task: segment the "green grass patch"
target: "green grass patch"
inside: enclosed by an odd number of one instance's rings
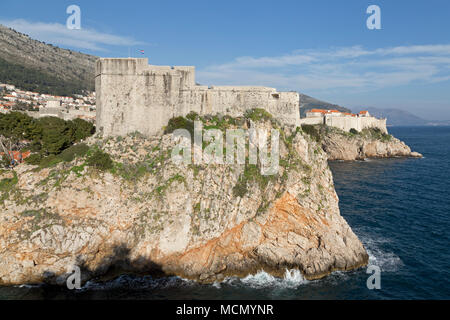
[[[15,187],[18,182],[18,178],[16,173],[13,171],[14,176],[11,178],[6,178],[1,180],[0,183],[0,194],[1,192],[0,200],[3,201],[9,197],[10,192],[14,190]]]
[[[165,183],[165,184],[158,186],[154,191],[157,195],[162,196],[165,192],[170,186],[173,182],[182,182],[186,184],[186,182],[185,177],[179,174],[176,174],[176,175],[168,179]]]
[[[256,183],[262,191],[265,189],[270,181],[277,179],[278,175],[270,175],[266,176],[261,174],[260,169],[257,165],[249,164],[245,166],[244,172],[240,176],[237,183],[233,188],[233,192],[234,196],[242,197],[248,192],[248,188],[251,183]]]

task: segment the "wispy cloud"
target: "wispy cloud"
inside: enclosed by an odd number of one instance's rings
[[[130,37],[121,36],[99,32],[93,29],[87,29],[83,28],[79,30],[68,30],[65,25],[57,23],[31,22],[23,19],[16,19],[14,20],[0,20],[0,23],[15,30],[28,35],[33,38],[44,42],[62,46],[99,51],[107,51],[106,46],[129,46],[144,45],[145,43],[136,40]]]
[[[319,93],[324,92],[350,92],[371,90],[410,84],[414,82],[421,83],[433,83],[450,80],[450,45],[444,44],[437,45],[419,45],[379,48],[370,50],[359,46],[345,47],[322,50],[300,50],[284,55],[269,57],[239,57],[228,63],[208,66],[199,70],[198,75],[199,81],[206,84],[239,84],[272,86],[280,89],[297,90],[303,92]]]

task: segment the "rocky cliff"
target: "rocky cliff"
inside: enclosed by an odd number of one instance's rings
[[[63,162],[44,168],[23,164],[1,177],[0,246],[0,284],[6,285],[43,282],[64,284],[74,265],[80,266],[83,280],[115,272],[141,272],[159,275],[176,275],[204,282],[219,281],[230,275],[244,276],[262,269],[276,275],[283,275],[286,269],[298,268],[307,279],[320,278],[335,270],[348,270],[364,266],[368,260],[366,250],[339,213],[338,200],[325,153],[317,142],[301,130],[290,127],[278,128],[273,120],[261,119],[253,124],[269,129],[275,127],[281,131],[279,174],[263,177],[257,167],[249,165],[175,165],[170,158],[174,145],[171,134],[146,139],[138,134],[109,139],[89,138],[90,152],[70,162]],[[106,171],[100,170],[89,160],[94,150],[110,154],[114,165]],[[241,123],[244,128],[252,121],[244,118]],[[226,126],[234,126],[225,121]]]
[[[321,144],[323,149],[327,155],[329,160],[363,160],[366,158],[380,158],[403,157],[423,157],[420,153],[411,151],[410,147],[403,142],[389,134],[385,134],[375,129],[365,129],[360,132],[349,133],[336,128],[321,126],[307,126],[306,130],[317,142]]]

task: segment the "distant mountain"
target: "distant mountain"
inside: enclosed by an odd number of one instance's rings
[[[369,107],[365,109],[368,110],[370,114],[376,117],[381,118],[387,118],[387,125],[398,126],[419,126],[428,125],[430,121],[426,120],[415,115],[407,111],[402,110],[393,108],[385,109]],[[359,111],[358,109],[354,111]]]
[[[351,113],[350,109],[345,108],[335,104],[333,104],[316,99],[307,95],[303,94],[300,93],[300,114],[303,119],[306,115],[306,111],[312,109],[323,109],[327,110],[332,109],[338,110],[342,112],[346,112]]]
[[[28,36],[6,27],[0,24],[0,83],[6,83],[13,84],[22,89],[58,95],[70,95],[85,90],[94,91],[94,74],[96,57],[91,55],[84,54],[70,50],[63,49],[32,39]]]

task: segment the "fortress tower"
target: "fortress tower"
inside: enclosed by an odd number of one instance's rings
[[[104,136],[111,136],[124,135],[137,131],[148,136],[161,133],[164,126],[166,126],[170,118],[178,116],[186,116],[191,110],[201,115],[211,115],[220,113],[224,115],[237,116],[242,116],[247,109],[262,108],[266,110],[283,123],[293,125],[298,125],[300,120],[299,107],[299,94],[295,92],[278,92],[273,88],[266,87],[234,86],[201,86],[195,84],[195,66],[160,66],[148,65],[148,59],[128,58],[100,58],[96,64],[96,75],[95,79],[97,106],[96,122],[98,130],[102,131]]]

